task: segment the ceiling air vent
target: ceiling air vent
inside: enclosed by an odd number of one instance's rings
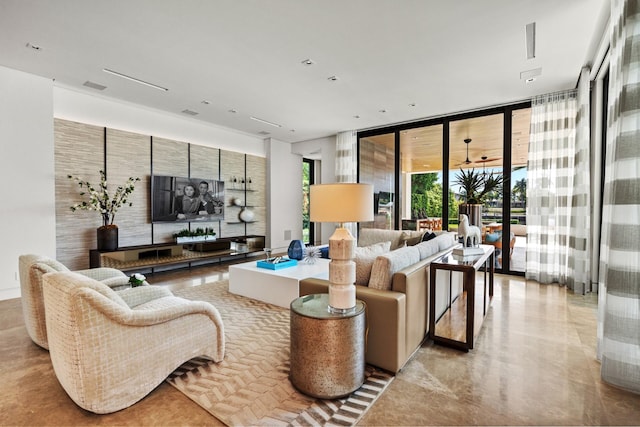
[[[102,91],[102,90],[106,89],[106,86],[95,83],[90,81],[87,81],[83,83],[83,86]]]
[[[533,22],[526,25],[525,29],[526,43],[526,55],[527,59],[534,59],[536,56],[536,24],[537,23]]]
[[[198,115],[199,113],[195,111],[187,109],[183,110],[182,109],[182,113],[193,116]]]
[[[536,68],[534,69],[529,70],[520,72],[520,79],[522,80],[531,81],[536,80],[534,79],[542,74],[542,68]]]

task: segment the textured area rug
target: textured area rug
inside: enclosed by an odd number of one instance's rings
[[[229,293],[227,281],[220,281],[173,292],[179,297],[210,302],[219,310],[225,327],[226,351],[224,361],[216,363],[203,359],[194,359],[180,366],[166,381],[172,385],[224,423],[231,426],[262,425],[354,425],[364,414],[392,381],[394,377],[386,372],[367,366],[365,384],[344,399],[326,400],[312,398],[297,391],[289,382],[289,310]]]

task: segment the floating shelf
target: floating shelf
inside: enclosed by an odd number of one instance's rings
[[[229,188],[225,187],[225,191],[229,191],[246,192],[257,192],[258,190],[249,189],[245,189]]]

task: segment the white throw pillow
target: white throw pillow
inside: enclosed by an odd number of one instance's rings
[[[422,242],[416,245],[420,253],[420,260],[423,260],[432,255],[439,252],[439,243],[435,240],[429,240],[431,241]]]
[[[367,286],[370,278],[372,266],[377,256],[386,253],[390,251],[391,241],[387,241],[385,242],[381,242],[365,247],[356,247],[355,251],[356,279],[355,284],[358,285]]]
[[[439,246],[439,250],[442,251],[447,249],[456,244],[454,237],[456,233],[447,232],[441,234],[437,236],[435,240],[437,241]]]
[[[383,255],[379,255],[375,260],[372,267],[371,276],[369,283],[370,288],[385,290],[390,290],[392,287],[392,278],[395,273],[410,265],[414,264],[420,261],[420,252],[416,246],[409,246],[400,248]]]

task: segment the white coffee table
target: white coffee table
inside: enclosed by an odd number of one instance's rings
[[[299,297],[299,281],[310,277],[328,279],[329,275],[329,259],[320,258],[313,264],[308,264],[300,260],[296,266],[275,270],[266,269],[257,267],[257,261],[229,265],[229,291],[234,294],[240,295],[287,308],[293,300]]]

